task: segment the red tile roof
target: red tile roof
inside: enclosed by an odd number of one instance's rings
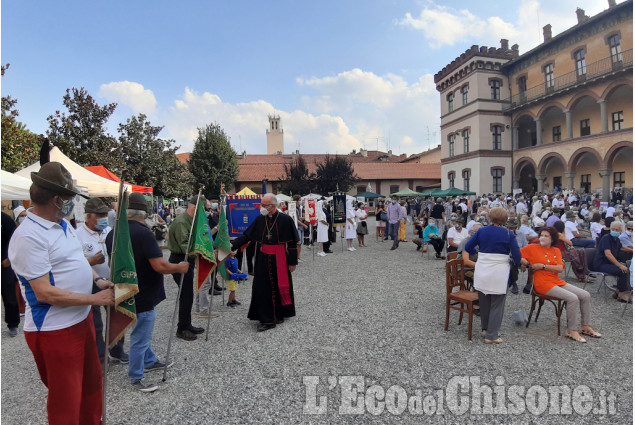
[[[363,158],[360,154],[346,155],[351,162],[356,175],[363,180],[385,180],[424,179],[441,180],[441,163],[401,163],[404,157],[396,156],[389,157],[389,161],[384,161],[377,159],[386,153],[375,151],[368,151],[368,156]],[[238,177],[238,182],[254,182],[266,179],[273,181],[283,180],[285,175],[284,165],[292,163],[295,155],[246,155],[246,158],[239,157],[238,162],[240,169]],[[307,154],[302,156],[307,164],[309,172],[316,172],[317,164],[323,162],[327,155],[323,154]],[[177,154],[177,158],[183,163],[189,159],[190,153]]]

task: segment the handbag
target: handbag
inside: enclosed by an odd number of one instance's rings
[[[380,213],[379,218],[381,221],[385,221],[387,220],[387,216],[386,213],[382,213],[384,212]]]

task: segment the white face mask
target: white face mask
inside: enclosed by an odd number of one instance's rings
[[[266,208],[262,207],[261,206],[260,211],[261,215],[266,216],[269,214],[268,210]]]

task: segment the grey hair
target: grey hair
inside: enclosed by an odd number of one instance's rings
[[[477,224],[474,224],[469,232],[469,235],[472,236],[481,228],[484,227],[479,223],[475,223]]]
[[[267,193],[262,197],[262,201],[264,201],[268,198],[271,199],[267,202],[273,204],[274,206],[278,206],[278,200],[276,196],[272,193]]]
[[[613,229],[619,227],[621,231],[622,230],[624,229],[624,224],[620,221],[613,221],[611,224],[610,229],[613,230]]]
[[[133,209],[128,209],[127,212],[127,217],[130,218],[138,218],[145,219],[147,215],[146,211]]]

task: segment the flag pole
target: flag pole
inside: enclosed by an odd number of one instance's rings
[[[214,292],[214,288],[216,280],[219,263],[218,265],[219,260],[217,257],[217,264],[211,276],[211,288],[210,301],[208,309],[208,314],[205,340],[208,341],[209,337],[209,332],[211,321],[211,317],[213,302]],[[219,220],[220,218],[220,212],[223,207],[224,209],[225,197],[221,195],[221,202],[218,209],[219,213]],[[218,228],[221,226],[219,221]]]
[[[107,378],[108,358],[110,334],[110,326],[111,306],[106,306],[105,340],[104,349],[104,357],[102,363],[102,424],[106,425],[107,421],[107,406],[106,402]],[[124,189],[124,176],[125,170],[123,170],[121,178],[118,196],[119,204],[126,201],[123,197]],[[118,237],[113,238],[112,254],[109,259],[110,264],[111,263],[117,248]],[[116,229],[117,229],[120,220],[117,213],[116,217],[113,236],[117,235]],[[109,280],[113,277],[109,276]]]
[[[170,331],[163,375],[162,381],[165,382],[167,374],[167,369],[170,362],[169,361],[171,346],[174,334],[174,329],[183,283],[185,274],[181,274],[173,315]],[[188,261],[190,245],[194,226],[196,221],[197,213],[203,186],[201,186],[198,192],[195,211],[192,221],[187,243],[185,257],[184,261]],[[183,214],[187,214],[186,210]]]

